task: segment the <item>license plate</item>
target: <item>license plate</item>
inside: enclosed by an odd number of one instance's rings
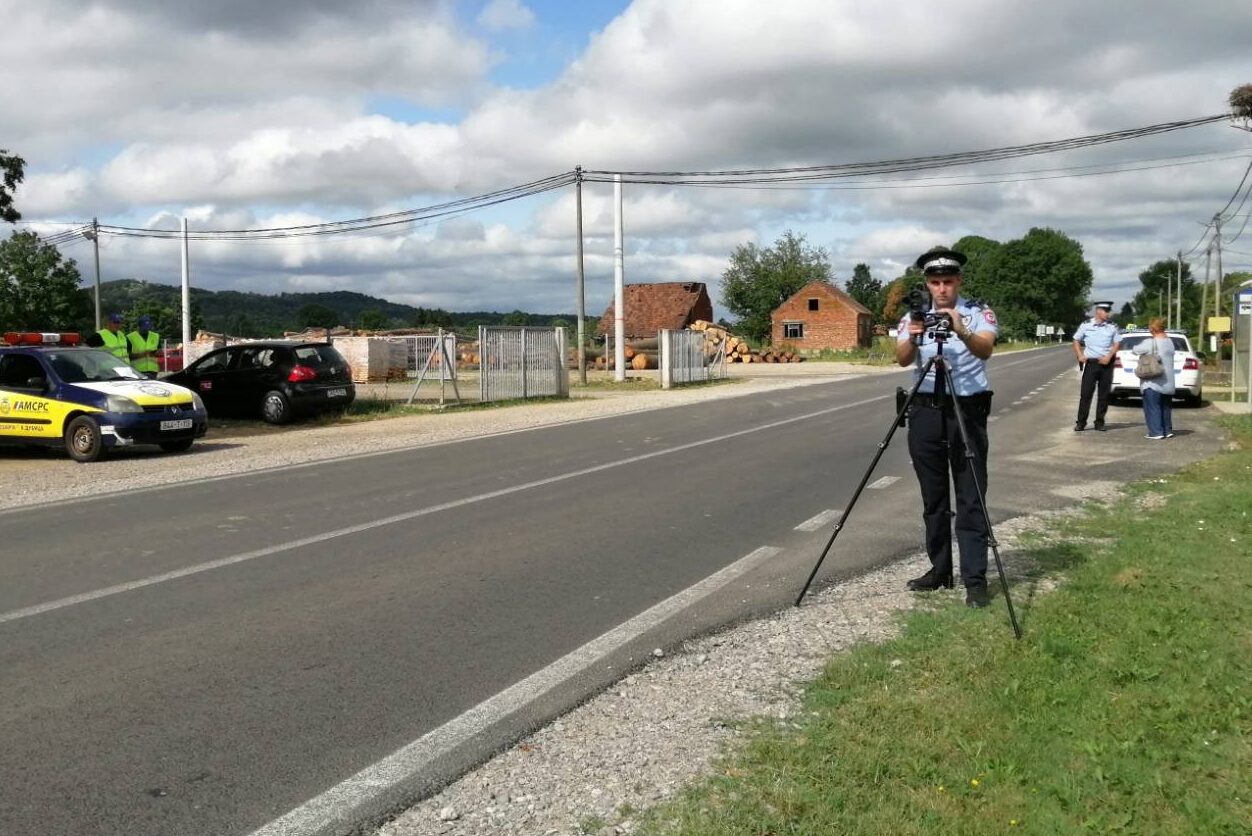
[[[187,419],[170,420],[160,421],[160,431],[172,431],[190,429],[193,424],[193,420],[189,418]]]
[[[347,397],[347,388],[335,388],[327,390],[327,398]]]

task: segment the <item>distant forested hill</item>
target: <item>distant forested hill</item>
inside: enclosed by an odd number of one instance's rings
[[[375,329],[435,326],[461,331],[472,331],[480,325],[574,325],[574,314],[532,314],[516,310],[511,312],[455,312],[410,306],[350,291],[268,294],[233,291],[213,291],[192,287],[191,294],[193,327],[252,337],[276,336],[310,326],[342,326]],[[152,315],[160,332],[173,337],[180,331],[181,289],[175,286],[125,279],[102,283],[101,306],[105,314],[119,312],[126,315],[128,327],[142,312]]]

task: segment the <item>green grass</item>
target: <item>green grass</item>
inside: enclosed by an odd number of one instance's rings
[[[1252,422],[1247,417],[1228,421],[1240,447],[1173,476],[1133,486],[1115,503],[1093,506],[1060,530],[1037,533],[1026,549],[1033,576],[1013,586],[1026,637],[1014,641],[1000,600],[988,611],[970,611],[956,604],[909,614],[900,639],[837,656],[808,688],[795,723],[756,722],[745,743],[720,762],[715,775],[674,802],[646,813],[640,832],[654,834],[854,834],[1011,833],[1244,834],[1252,820],[1252,529]],[[1054,592],[1036,595],[1031,591],[1058,576],[1064,580]]]

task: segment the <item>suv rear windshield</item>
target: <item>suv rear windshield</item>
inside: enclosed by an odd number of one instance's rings
[[[314,368],[320,368],[344,363],[343,357],[330,345],[305,345],[294,347],[293,353],[297,363]]]
[[[1131,350],[1142,341],[1149,338],[1150,335],[1132,335],[1130,336],[1123,336],[1120,342],[1120,350],[1127,351]],[[1171,339],[1174,345],[1175,351],[1189,351],[1185,338],[1177,336],[1172,336]]]

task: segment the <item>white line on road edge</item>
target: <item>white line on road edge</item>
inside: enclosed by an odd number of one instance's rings
[[[814,532],[835,521],[842,512],[840,509],[830,509],[821,512],[808,520],[796,526],[794,530],[809,532]]]
[[[562,474],[419,509],[199,564],[63,598],[0,614],[0,624],[116,595],[154,585],[277,554],[378,528],[544,486],[724,441],[742,436],[812,419],[895,397],[891,394],[878,396],[772,422],[741,430],[572,471]]]
[[[884,476],[867,486],[868,489],[883,489],[893,484],[900,479],[900,477],[894,476]]]
[[[328,832],[333,826],[352,827],[362,816],[386,811],[361,810],[373,801],[386,798],[396,788],[421,776],[432,762],[449,753],[491,725],[501,721],[615,651],[779,553],[779,547],[763,546],[687,589],[654,606],[486,700],[456,718],[431,731],[286,814],[254,831],[250,836],[300,836]]]

